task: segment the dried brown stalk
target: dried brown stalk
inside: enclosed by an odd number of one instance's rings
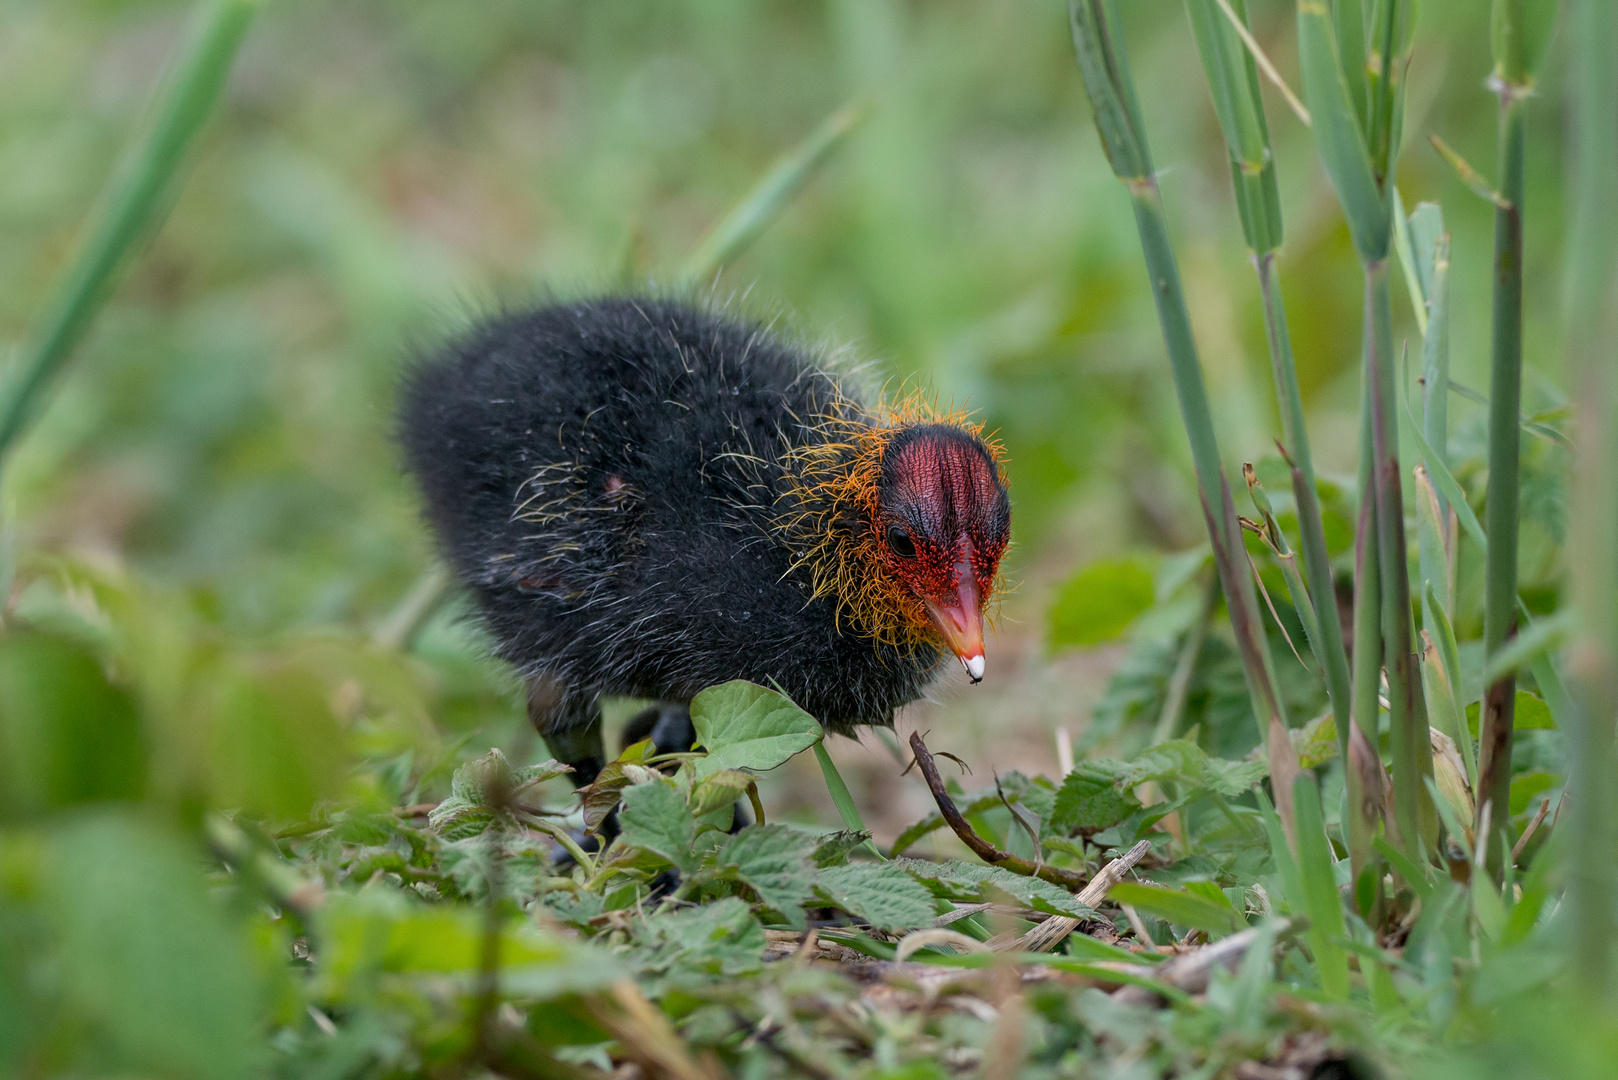
[[[979,835],[966,820],[948,793],[933,756],[927,749],[920,732],[912,732],[909,741],[916,761],[946,823],[970,849],[987,863],[1026,876],[1033,876],[1072,891],[1078,891],[1087,884],[1087,878],[1079,872],[1039,864],[1001,850]]]

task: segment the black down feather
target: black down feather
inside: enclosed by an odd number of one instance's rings
[[[542,733],[561,735],[594,723],[599,694],[685,701],[707,686],[738,678],[779,686],[832,731],[847,733],[856,725],[891,725],[893,709],[918,697],[943,657],[938,646],[887,646],[839,630],[833,599],[811,599],[805,572],[792,569],[795,554],[773,522],[773,508],[785,489],[784,457],[793,445],[833,437],[815,425],[832,400],[852,390],[802,352],[749,322],[669,301],[606,297],[492,317],[417,366],[404,383],[399,433],[444,553],[475,598],[499,651],[537,688],[532,711]]]

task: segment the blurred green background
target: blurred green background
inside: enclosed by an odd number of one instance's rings
[[[985,413],[1009,447],[1016,543],[990,682],[968,699],[951,686],[940,705],[963,738],[1012,737],[1005,760],[1050,759],[1053,726],[1084,727],[1120,651],[1052,658],[1042,641],[1051,588],[1090,559],[1189,549],[1202,537],[1186,450],[1126,201],[1104,162],[1073,64],[1064,5],[1054,0],[606,3],[274,0],[259,15],[161,234],[131,268],[8,471],[4,506],[21,564],[16,603],[59,556],[183,604],[195,627],[249,649],[313,633],[357,641],[385,622],[431,565],[431,546],[389,436],[394,384],[407,357],[478,312],[544,295],[667,282],[698,240],[779,155],[845,101],[870,97],[872,115],[781,218],[710,287],[717,299],[848,347],[887,380],[922,383]],[[8,2],[0,15],[0,348],[11,354],[70,256],[89,208],[145,108],[190,8],[173,2]],[[1132,57],[1229,465],[1271,454],[1274,409],[1256,290],[1246,264],[1221,141],[1181,5],[1155,0],[1125,5]],[[1485,386],[1491,208],[1466,191],[1424,139],[1436,131],[1480,167],[1494,160],[1486,4],[1433,0],[1420,8],[1401,184],[1406,205],[1439,198],[1454,234],[1454,378]],[[1281,271],[1321,470],[1350,486],[1358,398],[1360,271],[1307,132],[1267,85],[1288,233]],[[1551,63],[1530,125],[1526,413],[1557,406],[1560,86]],[[448,731],[513,719],[510,690],[452,609],[429,624],[415,648],[426,710]],[[1286,78],[1298,86],[1291,4],[1255,0],[1255,32]],[[1458,398],[1451,410],[1457,467],[1482,444],[1483,409]],[[1556,568],[1527,537],[1524,587],[1554,587]],[[1524,511],[1548,538],[1561,528],[1553,497]],[[1413,337],[1408,304],[1396,277],[1397,333]]]

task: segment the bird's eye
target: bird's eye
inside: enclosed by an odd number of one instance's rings
[[[888,545],[899,556],[907,559],[916,557],[916,549],[911,537],[905,530],[897,526],[889,526],[886,536]]]

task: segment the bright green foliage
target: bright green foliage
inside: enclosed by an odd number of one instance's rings
[[[0,816],[19,817],[86,803],[140,798],[144,791],[148,764],[138,708],[126,689],[113,684],[93,651],[70,638],[34,630],[0,637]]]
[[[701,692],[692,702],[691,713],[699,745],[710,751],[698,767],[699,774],[726,768],[771,770],[824,737],[818,722],[779,693],[739,679]]]
[[[1153,577],[1149,569],[1139,560],[1109,560],[1097,561],[1082,568],[1059,587],[1049,611],[1048,643],[1053,648],[1068,646],[1087,647],[1112,641],[1124,633],[1137,617],[1153,606],[1155,598]]]
[[[1245,922],[1227,898],[1216,889],[1210,890],[1212,894],[1187,888],[1175,889],[1123,881],[1109,890],[1109,897],[1118,903],[1131,905],[1181,927],[1202,929],[1220,937],[1245,927]]]

